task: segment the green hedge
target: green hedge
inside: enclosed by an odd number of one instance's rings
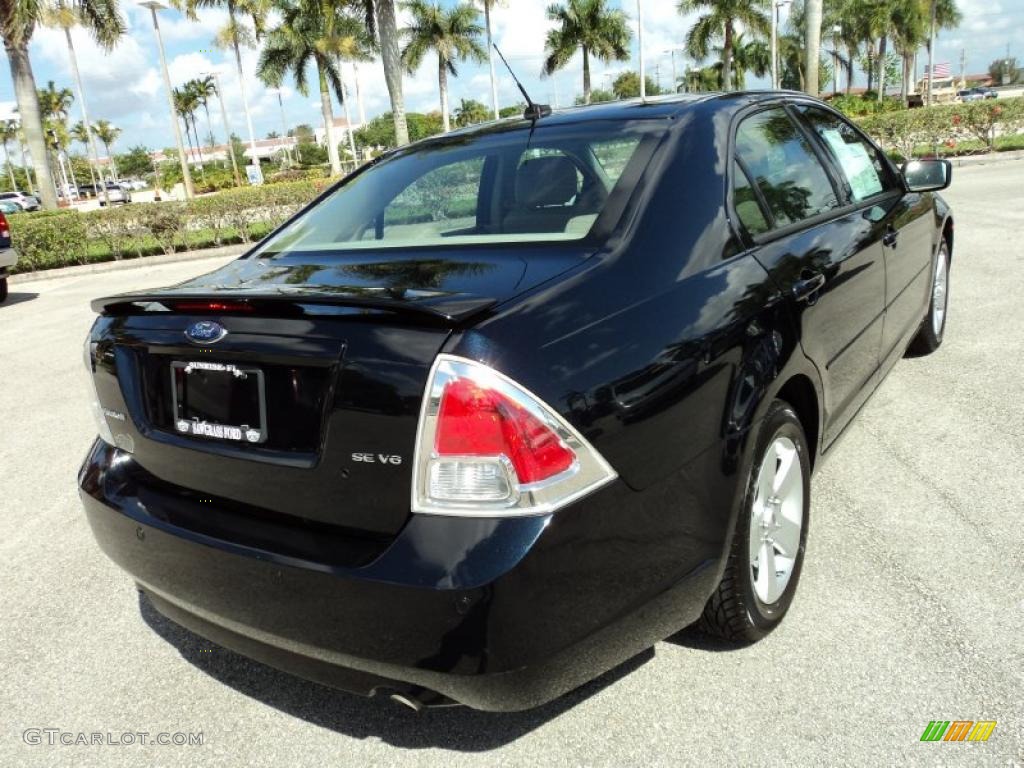
[[[20,214],[9,217],[13,244],[21,256],[13,272],[30,271],[203,248],[234,243],[249,243],[260,239],[311,200],[330,182],[326,179],[308,179],[301,181],[237,188],[184,202],[170,201],[157,204],[143,203],[84,212],[63,210]]]
[[[947,155],[961,144],[977,148],[981,151],[991,151],[999,148],[999,138],[1013,135],[1024,129],[1024,97],[969,102],[878,113],[860,119],[859,124],[889,151],[905,159],[926,151],[930,153],[944,150]]]

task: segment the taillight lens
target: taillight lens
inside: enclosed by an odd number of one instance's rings
[[[414,466],[413,511],[422,513],[493,516],[549,513],[616,478],[614,470],[576,430],[534,395],[496,371],[480,363],[443,354],[434,363],[421,412]]]
[[[9,224],[4,214],[0,211],[0,237],[5,238],[10,238]]]
[[[99,436],[102,440],[110,445],[115,445],[115,439],[105,417],[96,388],[95,381],[96,359],[97,344],[91,340],[91,334],[85,338],[83,356],[88,380],[87,384],[90,397],[90,410],[94,418]]]

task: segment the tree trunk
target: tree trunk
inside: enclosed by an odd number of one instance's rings
[[[484,0],[484,5],[485,23],[487,43],[493,113],[494,119],[498,120],[500,115],[498,99],[493,46],[492,37],[491,18],[490,14],[491,8],[491,0]]]
[[[866,53],[868,67],[867,65],[866,75],[867,79],[866,90],[869,91],[873,90],[873,86],[875,81],[874,77],[875,67],[873,45],[869,44]]]
[[[5,159],[9,176],[12,191],[17,191],[18,187],[15,178],[8,148],[8,144],[6,140],[4,140],[3,144]]]
[[[448,89],[446,65],[443,58],[439,53],[438,58],[438,74],[439,90],[441,107],[443,131],[447,133],[451,130],[450,122],[448,98]]]
[[[584,104],[591,104],[591,76],[589,58],[589,53],[587,47],[583,45],[582,49],[583,65],[583,78],[584,100]]]
[[[805,20],[806,24],[805,37],[805,64],[804,68],[805,80],[805,90],[809,95],[817,97],[820,91],[819,83],[820,40],[822,20],[822,0],[807,0],[805,10]]]
[[[352,62],[355,83],[355,87],[359,120],[361,127],[366,125],[366,117],[364,105],[361,93],[361,88],[359,72],[357,62]]]
[[[901,101],[904,108],[908,107],[909,100],[912,54],[908,51],[904,51],[902,55],[902,71],[901,94]]]
[[[87,154],[91,154],[90,174],[97,196],[101,196],[109,205],[109,199],[105,185],[101,187],[96,187],[95,176],[93,172],[93,162],[98,167],[99,161],[92,129],[87,110],[83,87],[77,61],[77,56],[74,48],[70,27],[64,27],[65,33],[73,75],[78,92],[83,121],[88,141],[86,142]]]
[[[732,80],[733,39],[734,40],[733,26],[731,21],[727,21],[725,25],[723,47],[722,70],[722,84],[723,90],[728,91],[732,90],[731,86]]]
[[[344,116],[346,121],[348,145],[352,156],[352,161],[354,165],[358,165],[358,160],[354,141],[353,128],[349,103],[345,87],[343,69],[340,61],[338,67],[341,80],[342,96],[341,100],[344,112]]]
[[[848,97],[851,91],[854,74],[854,70],[857,52],[855,46],[848,46],[849,60],[849,67],[847,71],[847,78],[845,92]]]
[[[251,163],[255,165],[259,165],[255,135],[245,87],[245,80],[240,53],[239,45],[236,38],[233,45],[236,61],[237,72],[238,70],[240,92],[242,97],[244,113],[245,113],[250,143],[250,147],[252,154]]]
[[[22,128],[31,157],[41,204],[47,210],[57,210],[57,197],[53,179],[48,166],[46,144],[44,138],[38,95],[29,57],[27,41],[19,45],[11,45],[5,39],[5,46],[9,61]]]
[[[209,133],[208,138],[210,140],[210,144],[211,154],[216,145],[214,138],[214,134],[212,128],[212,123],[209,111],[208,106],[204,101],[204,110],[207,118],[208,130]]]
[[[323,70],[318,67],[320,90],[321,107],[325,128],[325,133],[332,176],[339,176],[341,172],[340,162],[337,145],[334,139],[333,124],[333,113],[327,77]]]
[[[377,27],[386,82],[389,93],[395,130],[396,144],[400,146],[407,144],[409,140],[402,86],[402,67],[394,0],[379,0],[375,1]]]
[[[18,140],[21,159],[21,165],[24,170],[29,191],[31,195],[36,196],[36,189],[33,180],[30,167],[27,162],[25,145],[20,136],[19,136]]]
[[[886,86],[886,63],[887,41],[887,36],[883,34],[880,39],[879,48],[879,80],[878,101],[881,102],[883,100]]]

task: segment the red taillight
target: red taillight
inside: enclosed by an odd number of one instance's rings
[[[545,480],[569,469],[576,457],[553,430],[533,416],[523,407],[496,390],[485,388],[468,379],[457,379],[445,385],[438,419],[435,453],[440,456],[490,457],[505,456],[511,462],[520,485]]]
[[[249,312],[253,311],[253,307],[249,303],[241,301],[208,301],[204,300],[198,301],[189,300],[169,302],[175,311],[186,313],[216,313]]]
[[[600,455],[570,424],[548,405],[504,375],[481,363],[442,353],[432,369],[421,412],[414,463],[412,506],[414,513],[497,516],[550,513],[617,477],[614,471]]]
[[[0,237],[6,238],[10,238],[9,224],[4,214],[0,211]]]

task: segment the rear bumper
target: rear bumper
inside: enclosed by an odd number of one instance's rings
[[[19,257],[17,251],[12,248],[0,248],[0,277],[6,276],[8,270],[14,266],[17,262]]]
[[[540,705],[599,675],[695,620],[718,579],[718,560],[707,555],[720,546],[651,529],[650,513],[629,508],[637,494],[616,483],[552,517],[493,520],[414,516],[396,538],[370,563],[347,569],[240,546],[169,525],[149,498],[142,504],[126,469],[135,464],[130,455],[96,442],[80,473],[80,492],[91,527],[103,551],[132,576],[162,614],[214,642],[294,674],[362,695],[423,688],[474,708],[498,711],[518,710]]]

